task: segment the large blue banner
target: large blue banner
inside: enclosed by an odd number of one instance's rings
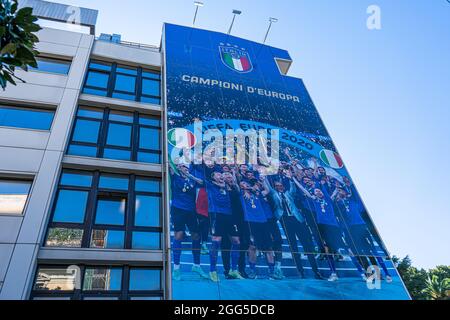
[[[220,33],[166,24],[164,38],[166,98],[168,119],[168,152],[170,196],[172,292],[174,299],[409,299],[408,295],[383,243],[368,214],[348,173],[302,81],[282,74],[277,61],[290,61],[289,52]]]

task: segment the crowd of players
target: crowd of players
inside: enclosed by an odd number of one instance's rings
[[[325,280],[318,267],[317,259],[326,259],[330,270],[329,281],[335,281],[339,279],[334,260],[343,253],[349,256],[362,278],[366,281],[366,271],[369,266],[378,266],[383,269],[385,279],[390,283],[392,279],[382,257],[373,243],[379,240],[351,181],[348,177],[329,176],[325,167],[319,166],[317,159],[311,159],[312,167],[296,159],[290,153],[290,149],[285,149],[285,160],[281,163],[277,174],[265,175],[263,170],[257,165],[230,165],[206,164],[198,165],[179,164],[171,170],[171,216],[174,235],[172,244],[173,256],[173,281],[181,280],[181,263],[182,243],[188,229],[191,237],[193,261],[192,271],[201,277],[216,282],[220,280],[217,271],[218,258],[220,250],[226,279],[257,279],[257,253],[264,254],[268,269],[267,277],[274,280],[284,280],[282,268],[283,262],[282,237],[280,225],[286,237],[300,278],[305,278],[305,273],[301,256],[306,255],[315,278]],[[202,252],[210,255],[210,269],[208,274],[199,266]],[[299,244],[304,249],[299,251]]]

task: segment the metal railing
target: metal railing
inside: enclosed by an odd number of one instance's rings
[[[142,49],[155,51],[159,52],[160,50],[160,48],[158,46],[145,44],[138,43],[120,40],[121,41],[117,42],[101,39],[98,37],[94,38],[98,41],[102,41],[106,42],[113,43],[126,46]]]

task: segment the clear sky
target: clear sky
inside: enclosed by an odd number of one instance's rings
[[[231,9],[240,9],[244,13],[236,20],[233,35],[261,42],[267,29],[269,16],[280,18],[274,26],[267,43],[288,50],[295,62],[289,74],[303,79],[360,192],[363,199],[391,254],[402,256],[409,254],[417,266],[427,268],[442,264],[450,265],[450,115],[450,4],[445,0],[255,0],[204,0],[205,6],[199,10],[197,27],[226,33],[232,18]],[[159,45],[163,21],[190,26],[194,12],[193,0],[54,0],[60,2],[100,10],[96,33],[120,33],[123,40]],[[374,4],[381,8],[381,30],[367,30],[367,7]]]

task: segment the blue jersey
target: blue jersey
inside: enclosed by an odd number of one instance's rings
[[[226,188],[222,188],[208,181],[206,183],[206,188],[208,196],[208,211],[211,213],[217,213],[227,215],[232,215],[232,207],[231,203],[230,192]]]
[[[334,210],[332,200],[327,197],[322,198],[324,199],[317,199],[314,201],[314,205],[316,214],[316,221],[319,225],[320,224],[335,226],[339,226]]]
[[[261,197],[260,200],[261,204],[265,214],[265,216],[267,220],[271,219],[275,217],[272,209],[270,205],[269,201],[267,197]]]
[[[337,202],[337,206],[341,215],[343,218],[346,224],[350,226],[355,225],[364,225],[366,224],[361,215],[362,211],[362,207],[361,203],[350,199],[342,199]]]
[[[188,211],[195,211],[196,203],[196,191],[197,183],[193,180],[188,178],[184,178],[178,175],[172,175],[171,178],[172,205],[176,208]]]
[[[242,193],[241,198],[242,205],[244,212],[245,221],[250,222],[259,223],[263,223],[267,222],[267,220],[263,206],[260,199],[255,195],[251,193],[249,198],[244,197]]]

